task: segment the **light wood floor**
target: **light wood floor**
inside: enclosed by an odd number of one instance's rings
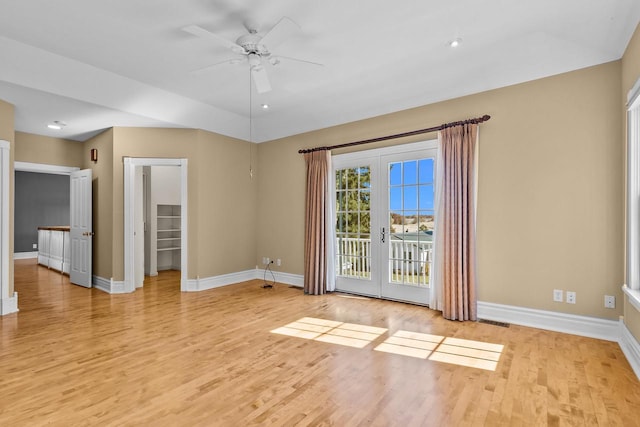
[[[109,295],[95,289],[86,289],[70,285],[67,278],[27,260],[16,261],[15,276],[20,312],[0,318],[0,426],[46,425],[225,426],[263,425],[410,426],[416,425],[439,426],[597,425],[640,426],[640,384],[616,343],[515,326],[508,328],[479,323],[445,321],[434,311],[406,304],[340,296],[304,296],[301,290],[278,284],[272,289],[263,289],[259,280],[197,293],[180,293],[177,272],[166,273],[146,283],[144,289],[128,295]],[[400,330],[505,345],[494,371],[373,350]],[[388,329],[362,348],[277,334],[269,332],[306,317]]]

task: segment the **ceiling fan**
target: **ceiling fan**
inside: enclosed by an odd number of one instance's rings
[[[265,61],[274,66],[278,65],[283,60],[287,60],[321,66],[319,63],[280,55],[274,55],[271,49],[279,45],[295,33],[301,30],[300,26],[288,17],[284,17],[269,31],[263,35],[258,34],[259,27],[255,21],[247,20],[243,23],[248,33],[241,36],[234,42],[227,39],[196,25],[185,26],[182,30],[193,35],[210,41],[218,45],[229,49],[240,56],[223,61],[195,71],[193,73],[203,73],[223,64],[236,64],[244,61],[245,57],[250,67],[251,75],[258,93],[264,93],[271,90],[271,86],[265,66]]]

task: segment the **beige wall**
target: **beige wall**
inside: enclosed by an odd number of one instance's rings
[[[113,175],[113,129],[109,129],[83,143],[81,147],[81,157],[83,161],[82,167],[92,169],[92,190],[93,202],[92,211],[93,230],[95,234],[93,240],[93,274],[106,279],[112,278],[113,258]],[[89,151],[94,148],[98,150],[98,161],[94,163],[90,161]]]
[[[188,162],[188,249],[189,253],[188,274],[189,278],[216,276],[255,268],[257,181],[249,178],[249,143],[199,130],[172,129],[114,128],[113,132],[112,187],[99,183],[97,192],[112,192],[110,212],[112,216],[111,221],[99,218],[99,223],[110,222],[110,230],[100,231],[111,236],[111,268],[104,270],[100,259],[102,277],[124,280],[123,249],[123,157],[187,158]],[[108,250],[106,243],[100,243],[100,250]],[[253,155],[257,152],[254,146]]]
[[[636,30],[628,46],[622,59],[622,104],[626,104],[627,95],[635,83],[640,77],[640,24]],[[625,295],[624,314],[624,320],[626,325],[637,340],[640,341],[640,313],[629,302]],[[623,110],[624,123],[626,124],[626,107]],[[624,169],[626,162],[621,165],[621,169]]]
[[[82,153],[83,143],[64,139],[37,135],[20,132],[15,132],[15,138],[16,144],[15,161],[45,164],[50,165],[74,167],[83,167]]]
[[[640,24],[636,29],[636,30],[629,43],[622,59],[622,89],[624,100],[626,103],[626,98],[629,91],[640,77]]]
[[[618,61],[561,75],[465,97],[266,143],[259,144],[258,248],[257,255],[283,259],[283,271],[302,275],[305,171],[303,157],[296,152],[300,148],[352,141],[428,127],[436,124],[488,114],[493,118],[481,126],[480,137],[478,229],[478,249],[479,299],[483,301],[614,319],[622,313],[621,303],[616,310],[602,308],[604,294],[616,295],[621,302],[623,247],[623,188],[620,169],[623,162],[622,139],[622,119],[619,114],[621,66]],[[553,289],[577,291],[577,303],[573,305],[552,302]]]
[[[208,132],[184,129],[170,129],[114,128],[106,131],[82,143],[22,133],[18,134],[19,161],[91,168],[93,173],[93,201],[94,243],[93,272],[97,276],[118,281],[124,279],[123,250],[123,157],[188,158],[189,231],[189,259],[188,272],[190,278],[216,276],[255,268],[257,232],[256,216],[257,194],[257,149],[255,145]],[[93,148],[98,149],[98,163],[89,161],[89,151]],[[254,178],[249,177],[249,162],[253,162]]]
[[[10,256],[9,263],[9,295],[12,296],[14,291],[13,281],[13,273],[14,269],[13,264],[14,236],[14,173],[15,141],[14,122],[15,110],[13,105],[1,100],[0,101],[0,139],[9,141],[10,145],[9,186],[10,184],[9,223],[9,252]]]
[[[14,143],[13,106],[0,100],[0,138],[12,141],[12,155],[20,156],[20,161],[69,165],[58,153],[63,152],[70,162],[94,169],[94,221],[96,225],[95,275],[123,280],[123,156],[188,158],[189,226],[189,278],[207,277],[254,268],[262,256],[283,259],[282,271],[302,275],[304,211],[304,162],[297,149],[350,141],[411,130],[489,113],[493,118],[481,126],[481,138],[478,221],[478,246],[479,300],[614,319],[625,309],[627,321],[637,338],[640,334],[640,315],[627,303],[614,310],[603,309],[602,296],[610,293],[623,301],[619,286],[623,281],[623,143],[624,120],[620,112],[620,92],[625,94],[640,75],[640,35],[637,29],[622,60],[565,74],[269,142],[254,146],[223,136],[197,130],[117,128],[105,132],[80,145],[79,151],[63,140],[52,141],[58,148],[47,155],[45,144],[52,140],[18,133],[19,148]],[[577,291],[577,305],[552,303],[552,289]],[[99,162],[94,164],[87,161],[89,148],[99,148]],[[249,162],[253,161],[254,179],[248,176]],[[420,140],[417,136],[398,143]]]
[[[124,280],[124,217],[124,194],[123,190],[124,178],[123,157],[188,158],[188,192],[197,189],[197,172],[198,168],[197,147],[197,137],[198,131],[181,129],[133,128],[113,128],[113,149],[112,168],[113,172],[112,192],[112,258],[111,277],[119,281]],[[197,254],[197,198],[190,196],[188,208],[188,248],[189,254]],[[189,256],[188,271],[190,278],[197,270],[196,257]]]
[[[198,156],[200,161],[197,173],[198,183],[195,193],[198,203],[198,233],[197,272],[200,277],[208,277],[254,269],[256,265],[255,259],[257,239],[257,194],[259,178],[259,171],[254,167],[253,179],[250,175],[250,164],[258,153],[254,144],[207,132],[199,131]]]

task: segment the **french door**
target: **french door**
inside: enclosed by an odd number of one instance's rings
[[[433,255],[433,236],[435,216],[435,173],[436,144],[434,140],[404,146],[400,149],[395,147],[337,156],[333,158],[333,179],[335,215],[336,269],[336,290],[375,297],[428,304]]]

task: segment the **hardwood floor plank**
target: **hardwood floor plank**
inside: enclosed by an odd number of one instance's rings
[[[640,384],[616,343],[515,326],[504,328],[488,324],[446,321],[436,312],[412,305],[332,294],[323,296],[305,296],[300,290],[276,283],[275,289],[263,289],[259,280],[196,293],[179,292],[179,272],[164,272],[154,278],[147,278],[144,288],[128,295],[109,295],[95,289],[86,289],[69,284],[68,278],[24,259],[15,263],[16,290],[20,295],[20,312],[0,317],[0,425],[97,425],[138,426],[142,425],[235,426],[253,425],[348,426],[390,426],[640,425]],[[498,360],[494,371],[373,350],[396,333],[395,345],[476,357]],[[330,337],[313,340],[270,332],[305,318],[330,321]],[[337,337],[361,340],[362,348],[351,347]],[[435,336],[448,338],[447,344],[424,344]],[[504,346],[501,353],[495,354],[495,344]]]

